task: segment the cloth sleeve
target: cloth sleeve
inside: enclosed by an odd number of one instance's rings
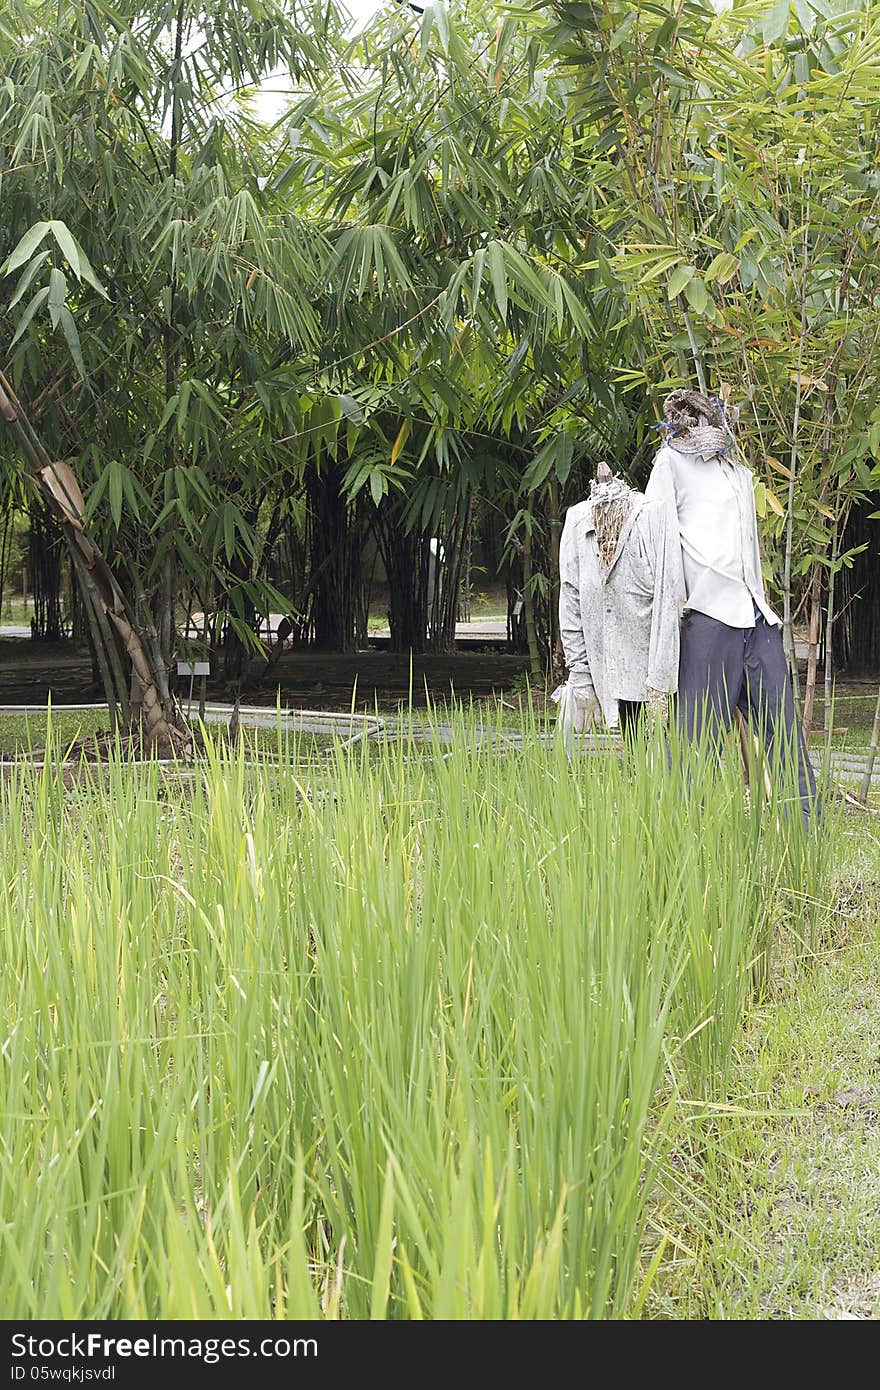
[[[744,488],[745,496],[749,518],[750,538],[754,573],[761,583],[762,593],[766,596],[764,582],[757,514],[757,509],[754,485],[754,476],[750,470],[746,470],[747,475]]]
[[[681,571],[681,554],[678,527],[671,525],[668,508],[660,505],[647,507],[649,527],[648,535],[654,578],[654,589],[646,681],[647,688],[672,694],[677,690],[680,644],[679,582]]]
[[[686,596],[674,476],[666,449],[661,449],[656,456],[645,491],[646,498],[650,501],[660,502],[663,506],[667,521],[667,536],[663,544],[668,547],[674,539],[676,552],[671,561],[671,580],[674,586],[678,611],[684,606]]]
[[[560,573],[559,628],[566,664],[572,674],[589,678],[590,672],[581,613],[578,552],[576,531],[571,519],[567,517],[560,542]]]

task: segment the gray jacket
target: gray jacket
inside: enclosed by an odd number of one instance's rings
[[[669,511],[662,501],[650,501],[636,492],[607,576],[601,571],[590,500],[568,508],[560,546],[560,631],[566,662],[572,673],[588,672],[608,726],[618,725],[618,701],[645,701],[649,689],[672,693],[677,689],[679,653],[680,583],[681,566],[679,537],[669,520]]]

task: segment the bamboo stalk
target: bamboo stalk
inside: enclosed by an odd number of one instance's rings
[[[112,633],[92,579],[76,547],[71,547],[70,552],[83,600],[83,605],[93,642],[109,711],[111,731],[115,732],[120,720],[120,694],[124,681]],[[126,711],[123,706],[123,720],[127,725],[130,720],[130,702]],[[115,668],[110,659],[112,650],[117,658]]]
[[[158,604],[158,640],[163,664],[171,662],[176,635],[174,612],[176,592],[176,559],[173,533],[177,526],[177,516],[172,513],[165,521],[162,534],[165,546],[160,565]],[[173,187],[177,177],[179,153],[183,131],[183,109],[181,95],[183,79],[182,64],[186,23],[186,8],[184,0],[179,0],[174,21],[173,76],[168,170]],[[177,315],[177,277],[173,260],[168,277],[168,312],[163,332],[166,408],[177,392],[180,362],[179,346],[175,342]],[[164,453],[166,470],[170,472],[176,462],[175,421],[169,418],[165,430]]]
[[[560,564],[560,549],[562,528],[559,481],[554,474],[550,480],[548,489],[549,550],[551,589],[550,598],[550,622],[549,645],[551,656],[551,680],[555,683],[557,677],[562,678],[565,665],[559,628]]]
[[[172,747],[185,743],[188,736],[176,727],[176,714],[166,713],[172,709],[170,697],[163,698],[167,687],[164,668],[149,660],[140,635],[128,616],[125,597],[100,550],[83,528],[78,486],[69,465],[52,462],[6,376],[0,371],[0,416],[15,436],[29,466],[29,477],[61,522],[70,551],[88,575],[89,583],[86,588],[90,601],[96,605],[95,614],[102,640],[98,647],[102,677],[111,707],[118,702],[130,723],[129,696],[110,624],[119,633],[134,669],[143,685],[148,737],[159,746]],[[101,609],[108,625],[106,629],[97,618],[97,608]],[[100,649],[102,644],[108,673],[101,664]]]
[[[792,425],[786,512],[783,593],[783,631],[785,648],[790,670],[796,712],[800,704],[800,691],[794,640],[792,616],[792,595],[791,591],[795,495],[799,457],[799,440],[803,387],[803,361],[807,329],[807,268],[811,201],[808,193],[804,226],[804,245],[800,299],[800,335],[798,347],[796,392]]]
[[[705,372],[702,359],[702,355],[697,344],[690,316],[686,308],[683,295],[678,295],[678,301],[681,308],[690,346],[692,358],[697,378],[698,386],[701,393],[706,394],[707,386]]]
[[[811,580],[809,642],[802,725],[804,743],[808,744],[811,733],[816,686],[821,608],[821,570],[818,563],[814,562]]]
[[[829,574],[824,644],[824,695],[823,728],[826,746],[830,744],[833,728],[832,700],[833,692],[833,626],[835,615],[834,608],[836,581],[836,568],[838,556],[840,532],[839,517],[835,516],[832,541],[831,564]]]
[[[542,680],[542,672],[532,589],[532,527],[529,523],[523,543],[523,594],[524,612],[531,677],[536,684]],[[527,509],[531,523],[534,511],[534,493],[529,493]]]

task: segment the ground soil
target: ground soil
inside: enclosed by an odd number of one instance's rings
[[[353,693],[356,708],[388,707],[408,702],[411,689],[413,705],[425,706],[428,692],[432,698],[447,698],[452,690],[459,696],[481,698],[508,690],[521,679],[529,664],[526,657],[488,651],[471,651],[413,657],[379,650],[345,654],[306,651],[285,652],[267,680],[264,665],[253,662],[240,694],[250,703],[275,704],[279,692],[283,703],[294,707],[351,708]],[[87,645],[73,642],[45,643],[23,638],[1,638],[0,643],[0,704],[43,704],[50,696],[56,706],[103,699],[103,690],[94,683]],[[230,699],[234,693],[224,681],[209,680],[207,693],[210,700]]]

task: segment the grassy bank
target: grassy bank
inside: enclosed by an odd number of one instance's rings
[[[691,1115],[677,1130],[658,1189],[663,1195],[652,1215],[655,1241],[661,1232],[673,1232],[648,1304],[653,1315],[694,1318],[868,1318],[880,1316],[880,1013],[876,987],[880,941],[880,842],[874,819],[860,816],[846,820],[837,837],[831,887],[835,904],[827,936],[813,957],[797,959],[783,952],[764,1000],[752,1011],[731,1059],[729,1110]]]

